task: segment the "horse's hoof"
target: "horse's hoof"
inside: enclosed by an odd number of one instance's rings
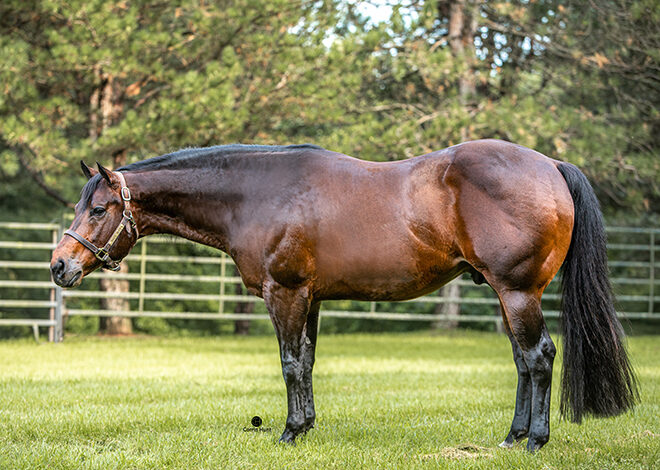
[[[287,430],[285,430],[279,440],[279,443],[283,443],[288,444],[294,446],[296,445],[295,441],[295,437],[296,437],[291,431]]]
[[[542,439],[537,442],[537,441],[533,439],[529,439],[527,445],[527,451],[531,453],[534,453],[539,450],[544,446],[547,441]]]
[[[513,442],[508,442],[507,440],[503,440],[499,445],[500,448],[504,448],[508,449],[513,448],[514,444]]]

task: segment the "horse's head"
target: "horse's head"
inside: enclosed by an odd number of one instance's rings
[[[84,276],[100,267],[117,270],[120,262],[128,253],[138,239],[138,233],[131,210],[131,194],[121,173],[108,170],[98,164],[98,172],[81,162],[82,170],[89,180],[82,191],[80,200],[75,207],[75,217],[70,227],[66,232],[53,253],[51,264],[52,277],[55,283],[63,287],[78,287]]]

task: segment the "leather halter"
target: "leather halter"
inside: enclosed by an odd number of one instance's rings
[[[95,245],[71,229],[65,231],[64,234],[73,238],[79,242],[93,253],[103,264],[103,268],[118,272],[120,268],[121,259],[117,260],[110,259],[110,252],[124,228],[128,234],[131,235],[131,227],[135,232],[135,242],[140,237],[130,208],[131,194],[129,189],[126,184],[124,176],[121,172],[115,172],[121,183],[121,188],[120,192],[124,207],[121,221],[105,245],[101,248],[96,247]]]

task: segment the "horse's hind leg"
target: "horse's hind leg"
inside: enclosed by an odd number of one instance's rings
[[[555,347],[547,331],[540,307],[540,295],[519,291],[502,289],[498,291],[513,338],[518,344],[524,363],[527,367],[531,384],[530,411],[527,450],[534,451],[539,449],[549,440],[549,416],[552,367],[556,351]],[[524,401],[521,405],[521,411],[524,411]]]
[[[531,413],[531,405],[532,391],[529,370],[523,356],[523,353],[509,326],[503,305],[501,311],[503,319],[503,324],[512,346],[513,355],[518,375],[518,380],[514,416],[510,430],[504,441],[500,445],[500,447],[511,448],[514,443],[527,437],[529,432]]]
[[[264,290],[264,299],[272,320],[279,342],[282,371],[287,391],[288,412],[285,429],[280,439],[283,442],[294,443],[297,436],[311,428],[314,422],[314,408],[312,390],[312,370],[314,359],[318,305],[312,305],[307,287],[296,289],[285,288],[275,283],[270,283]],[[311,313],[311,322],[307,317]]]
[[[305,407],[304,411],[305,417],[305,426],[304,430],[306,431],[314,427],[315,419],[315,409],[312,382],[312,373],[315,360],[315,352],[317,339],[320,302],[316,302],[311,304],[307,318],[305,329],[305,334],[306,352],[303,356],[303,385],[305,396]]]

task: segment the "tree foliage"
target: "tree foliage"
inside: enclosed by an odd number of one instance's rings
[[[560,1],[552,0],[453,0],[374,3],[391,14],[388,21],[375,21],[353,2],[275,0],[265,3],[252,0],[213,2],[178,0],[172,2],[9,0],[0,5],[0,178],[6,183],[0,192],[7,203],[18,179],[31,179],[47,197],[71,204],[82,179],[78,177],[77,160],[97,160],[109,165],[135,160],[181,148],[233,142],[282,143],[309,141],[375,161],[410,157],[469,139],[493,137],[513,141],[580,165],[595,184],[603,202],[612,211],[652,212],[658,202],[659,68],[658,64],[660,7],[653,0]]]
[[[189,146],[203,146],[226,142],[285,142],[300,119],[306,120],[305,108],[313,108],[314,88],[323,50],[317,27],[326,30],[325,22],[332,20],[332,8],[313,7],[304,2],[282,0],[265,3],[251,0],[211,3],[184,0],[158,3],[143,1],[109,3],[104,1],[5,1],[0,8],[0,61],[5,64],[0,72],[4,86],[0,108],[0,144],[3,148],[1,165],[4,177],[12,177],[21,166],[60,200],[73,201],[80,179],[69,185],[72,176],[78,173],[78,159],[117,163],[117,156],[128,154],[131,161]]]
[[[660,169],[658,115],[660,79],[658,58],[660,7],[653,1],[614,0],[605,2],[497,1],[450,0],[434,2],[415,2],[394,8],[391,20],[358,32],[351,44],[377,45],[367,51],[373,72],[363,76],[361,99],[356,99],[365,127],[346,129],[342,136],[379,152],[382,158],[395,159],[437,149],[468,139],[494,137],[516,142],[536,149],[547,155],[578,164],[592,180],[606,209],[612,214],[633,209],[638,214],[658,210],[660,187],[657,176]]]

